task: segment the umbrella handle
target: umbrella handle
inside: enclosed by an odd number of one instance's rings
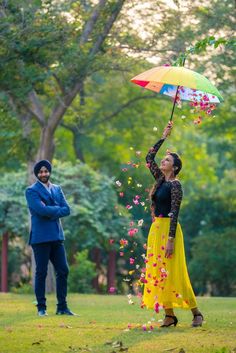
[[[175,97],[173,106],[171,114],[170,121],[172,121],[175,108],[176,104],[176,100],[179,89],[180,86],[177,86],[176,94]]]

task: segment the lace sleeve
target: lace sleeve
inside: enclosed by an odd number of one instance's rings
[[[173,181],[171,184],[171,211],[169,215],[170,217],[170,224],[169,237],[175,237],[176,229],[178,220],[178,216],[181,203],[183,194],[182,189],[182,187],[179,181]]]
[[[163,174],[155,161],[155,157],[158,151],[163,143],[165,139],[163,138],[164,139],[160,139],[149,151],[146,157],[146,159],[147,165],[155,179],[158,180]]]

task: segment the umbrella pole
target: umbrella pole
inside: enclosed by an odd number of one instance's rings
[[[174,112],[175,109],[177,96],[179,89],[180,86],[177,86],[176,94],[175,97],[173,106],[171,114],[170,121],[172,121]]]
[[[170,121],[172,121],[174,112],[175,109],[177,96],[179,89],[180,86],[177,86],[176,94],[175,97],[173,106],[171,114]],[[186,59],[186,57],[184,57],[182,62],[182,66],[184,67]]]

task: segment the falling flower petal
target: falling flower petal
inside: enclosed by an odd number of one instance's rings
[[[135,263],[135,259],[131,257],[129,260],[129,261],[131,265]]]
[[[110,287],[109,289],[109,293],[114,293],[116,290],[116,288],[114,287]]]

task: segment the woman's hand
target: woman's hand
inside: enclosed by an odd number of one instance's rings
[[[173,122],[171,121],[169,121],[169,122],[165,128],[162,135],[162,138],[167,138],[167,135],[168,137],[171,133],[171,130],[173,126]]]
[[[172,257],[171,256],[174,252],[174,240],[168,240],[166,247],[165,257],[168,258]]]

